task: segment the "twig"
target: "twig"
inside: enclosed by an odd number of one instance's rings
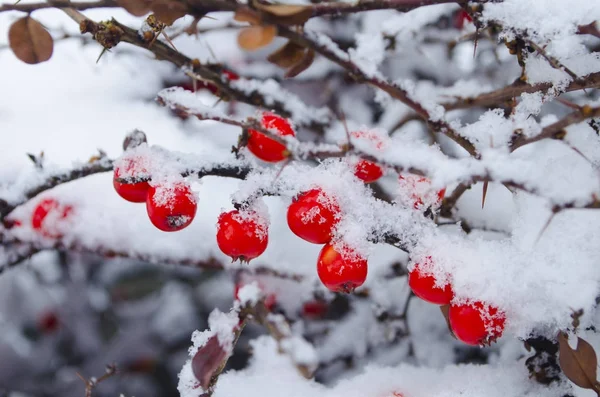
[[[100,383],[115,375],[117,372],[117,368],[115,364],[106,365],[106,369],[104,374],[98,378],[93,377],[88,379],[84,378],[81,374],[77,373],[76,374],[84,383],[86,388],[85,389],[85,397],[92,397],[92,392],[95,387]]]
[[[518,79],[515,83],[497,90],[486,93],[473,97],[462,98],[450,103],[442,104],[447,111],[475,107],[489,107],[504,103],[525,93],[547,92],[555,86],[551,83],[526,84]],[[565,92],[569,92],[589,88],[600,88],[600,72],[595,72],[570,83],[565,89]]]
[[[51,189],[61,184],[65,183],[91,175],[112,170],[113,166],[113,161],[106,158],[101,159],[84,165],[63,173],[51,175],[42,183],[29,189],[23,193],[23,198],[15,202],[8,203],[0,198],[0,223],[11,212],[18,206],[23,204],[44,191]]]
[[[600,117],[600,107],[592,108],[588,106],[584,106],[580,110],[573,112],[556,122],[547,126],[537,135],[529,138],[522,136],[513,141],[510,149],[513,151],[525,145],[545,139],[550,138],[559,139],[563,139],[565,135],[564,130],[568,126],[582,122],[587,119],[590,118]]]

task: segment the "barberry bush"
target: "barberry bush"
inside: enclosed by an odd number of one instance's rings
[[[0,4],[0,130],[3,138],[0,158],[0,395],[62,396],[123,395],[202,397],[273,397],[600,396],[597,373],[600,261],[600,2],[585,0],[365,0],[355,1],[118,0],[23,2]]]

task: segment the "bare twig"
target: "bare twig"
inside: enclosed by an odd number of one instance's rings
[[[92,393],[95,387],[100,383],[115,375],[117,372],[117,368],[115,364],[111,364],[106,366],[105,373],[101,376],[97,378],[93,377],[88,379],[84,378],[81,374],[77,373],[75,374],[85,383],[85,397],[92,397]]]

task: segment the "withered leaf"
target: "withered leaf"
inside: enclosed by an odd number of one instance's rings
[[[51,36],[39,22],[28,16],[26,16],[14,22],[9,29],[9,41],[10,47],[17,58],[28,64],[35,64],[47,61],[51,58],[53,51],[53,40]]]
[[[268,61],[277,65],[283,68],[289,68],[296,64],[303,59],[305,52],[305,48],[295,43],[288,41],[285,45],[281,47],[267,57]]]
[[[267,13],[277,17],[277,22],[286,25],[303,25],[306,21],[312,17],[313,11],[311,6],[304,5],[284,4],[270,4],[268,5],[259,3],[258,1],[254,1],[253,4],[256,8]]]
[[[255,26],[242,29],[238,35],[238,44],[242,49],[252,51],[250,50],[255,50],[265,46],[271,43],[277,33],[277,27],[270,25],[266,26]]]
[[[116,0],[117,4],[126,10],[126,11],[135,16],[140,17],[150,12],[150,8],[151,2],[150,0]]]
[[[561,331],[558,336],[559,348],[559,364],[564,374],[577,386],[588,389],[597,389],[597,383],[596,376],[597,374],[597,356],[592,346],[586,341],[581,338],[577,337],[577,349],[572,349],[568,342],[568,336]]]
[[[183,3],[178,1],[168,0],[154,0],[151,5],[151,9],[157,19],[161,22],[167,25],[172,25],[174,21],[186,15],[188,11],[187,5]]]
[[[202,346],[194,356],[192,360],[192,370],[195,377],[200,383],[201,387],[205,390],[209,387],[211,378],[218,373],[223,363],[228,356],[228,354],[220,344],[217,335],[214,335]]]
[[[309,49],[305,54],[301,60],[290,68],[285,74],[285,78],[291,78],[295,77],[305,70],[309,68],[312,64],[314,60],[315,54],[314,50]]]
[[[234,20],[235,20],[239,22],[248,22],[252,25],[259,25],[261,21],[260,17],[253,12],[253,11],[243,9],[239,9],[235,12],[234,16]]]
[[[451,335],[456,339],[456,337],[454,334],[450,325],[449,316],[449,309],[450,305],[448,304],[444,305],[442,305],[440,306],[440,310],[442,314],[445,319],[449,330]]]
[[[129,133],[125,138],[123,142],[123,150],[125,151],[129,149],[132,149],[139,146],[144,143],[147,143],[147,139],[146,134],[142,131],[138,129],[135,129]]]

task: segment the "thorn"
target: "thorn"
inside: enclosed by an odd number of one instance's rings
[[[104,47],[96,61],[96,65],[100,60],[101,58],[106,52],[110,51],[105,47]]]
[[[217,58],[213,50],[206,40],[205,43],[211,55],[211,56],[215,62],[219,62],[217,60]]]
[[[291,158],[288,158],[284,163],[281,168],[276,175],[273,181],[273,183],[277,180],[287,165],[291,162]]]
[[[483,185],[482,203],[482,209],[484,209],[485,201],[487,193],[488,187],[488,181],[485,181]]]
[[[346,118],[344,112],[340,108],[340,112],[339,117],[344,127],[347,139],[348,144],[348,148],[351,148],[352,146],[350,134],[349,129],[347,125]]]
[[[549,218],[544,226],[540,232],[534,244],[535,246],[539,242],[543,234],[549,226],[551,222],[556,214],[556,212],[553,212],[553,213]]]
[[[176,51],[178,51],[177,49],[170,38],[164,30],[161,32],[168,44],[170,44],[172,48]]]
[[[477,44],[478,46],[479,32],[479,27],[476,26],[476,29],[474,39],[474,45],[473,58],[475,58],[476,54]]]
[[[215,103],[212,107],[214,108],[215,107],[224,100],[223,99],[223,98],[220,97]]]

